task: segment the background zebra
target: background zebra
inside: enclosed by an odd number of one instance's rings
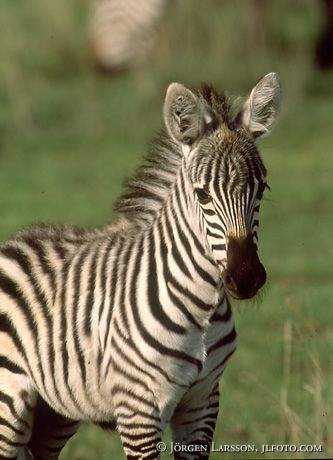
[[[166,0],[142,0],[139,2],[132,0],[121,1],[117,0],[93,0],[91,6],[89,40],[90,54],[92,60],[96,67],[107,72],[115,72],[127,69],[144,58],[152,46],[156,37],[156,31],[165,8]]]
[[[280,88],[277,75],[272,72],[259,81],[236,116],[228,98],[207,85],[196,93],[177,83],[169,85],[164,106],[164,117],[167,133],[160,137],[146,163],[129,183],[117,206],[122,217],[114,225],[90,232],[68,227],[58,229],[40,226],[19,233],[1,245],[0,256],[0,392],[0,456],[5,459],[23,459],[25,446],[33,458],[56,459],[67,438],[75,432],[79,420],[89,420],[119,431],[127,458],[159,459],[156,448],[166,424],[170,421],[175,442],[201,444],[204,450],[198,458],[208,458],[219,406],[219,379],[236,345],[236,335],[228,295],[239,299],[253,297],[265,282],[266,274],[257,254],[259,206],[266,184],[266,171],[255,144],[255,138],[270,132],[280,107]],[[174,453],[177,459],[193,459],[193,453]]]
[[[132,0],[121,1],[117,0],[91,0],[90,12],[88,20],[89,26],[88,38],[89,55],[94,66],[104,72],[112,73],[127,70],[133,67],[145,58],[155,42],[157,37],[157,32],[165,16],[166,9],[171,6],[170,0],[143,0],[139,2]],[[321,0],[317,5],[323,19],[322,24],[319,30],[314,49],[314,64],[323,71],[332,67],[333,59],[333,0]],[[253,24],[252,29],[243,31],[250,44],[265,47],[271,30],[274,16],[273,4],[264,0],[252,0],[251,5],[251,12]],[[193,11],[201,6],[196,4],[192,5]],[[256,25],[261,24],[260,31]]]

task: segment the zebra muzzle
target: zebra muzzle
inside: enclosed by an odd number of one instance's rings
[[[257,253],[257,249],[253,241],[252,237],[240,238],[242,239],[230,238],[228,242],[227,255],[227,262],[226,267],[222,273],[222,277],[225,288],[228,294],[237,299],[248,299],[254,297],[266,281],[266,271],[259,258]]]

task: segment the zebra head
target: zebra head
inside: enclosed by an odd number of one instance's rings
[[[198,217],[208,253],[220,268],[225,288],[232,297],[240,299],[253,297],[266,281],[266,271],[259,258],[257,251],[260,201],[267,186],[266,171],[259,154],[255,141],[261,136],[269,133],[277,117],[280,108],[281,94],[278,76],[274,73],[270,73],[261,79],[253,89],[241,109],[235,112],[226,96],[218,93],[211,87],[205,85],[200,92],[195,93],[178,83],[171,84],[167,92],[164,107],[164,118],[168,133],[183,152],[186,171]]]

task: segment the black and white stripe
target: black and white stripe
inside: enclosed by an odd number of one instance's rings
[[[107,72],[116,72],[128,69],[143,59],[151,48],[156,38],[158,26],[163,15],[166,4],[166,0],[129,0],[124,1],[118,0],[92,0],[90,11],[90,20],[89,41],[91,58],[97,67]]]
[[[70,228],[37,227],[20,232],[0,246],[0,457],[6,459],[57,459],[64,444],[76,430],[80,420],[90,420],[106,428],[119,430],[127,459],[159,459],[156,446],[166,425],[171,424],[175,442],[210,445],[219,408],[218,382],[228,359],[236,348],[236,335],[229,298],[237,289],[226,278],[232,245],[246,236],[250,239],[250,246],[257,243],[258,212],[266,172],[254,143],[252,122],[268,131],[278,109],[279,84],[275,74],[269,74],[256,85],[239,116],[231,117],[231,108],[225,96],[206,86],[196,94],[178,83],[169,86],[163,111],[168,134],[161,136],[150,157],[132,180],[117,205],[121,217],[116,224],[91,232]],[[257,283],[244,295],[252,296],[261,287],[255,278],[250,284]],[[193,459],[193,453],[182,452],[174,458]],[[239,269],[244,279],[243,266],[251,262],[239,259]],[[257,265],[256,251],[245,249]]]

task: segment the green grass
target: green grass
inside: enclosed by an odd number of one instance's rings
[[[85,50],[86,15],[81,2],[58,0],[49,12],[43,0],[15,1],[4,0],[0,17],[0,211],[1,219],[0,234],[3,239],[21,227],[35,222],[68,223],[91,227],[102,224],[114,216],[112,204],[120,192],[123,179],[132,173],[162,121],[161,112],[165,88],[171,80],[197,85],[205,79],[236,94],[248,91],[256,80],[266,72],[276,70],[281,75],[284,97],[281,119],[271,137],[259,143],[268,172],[271,189],[262,206],[260,252],[268,273],[268,283],[260,302],[235,303],[234,308],[239,339],[239,348],[229,364],[221,383],[221,411],[215,436],[216,444],[255,444],[260,452],[262,444],[319,444],[323,446],[322,458],[333,456],[333,360],[333,246],[331,241],[333,224],[332,147],[333,91],[332,74],[322,76],[313,71],[311,64],[313,41],[321,21],[315,1],[267,1],[259,38],[256,32],[258,17],[252,2],[208,0],[205,8],[196,0],[182,0],[181,5],[173,4],[162,27],[157,47],[145,63],[127,75],[111,79],[98,76],[88,68]],[[99,428],[85,425],[64,450],[62,460],[123,459],[118,436],[103,433]],[[210,458],[254,458],[251,454],[214,453]],[[256,458],[287,458],[291,455],[277,453]],[[303,458],[296,452],[292,458]],[[319,455],[308,454],[309,459]]]

